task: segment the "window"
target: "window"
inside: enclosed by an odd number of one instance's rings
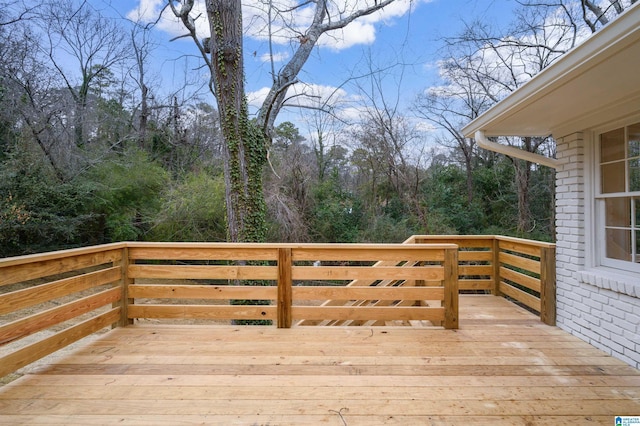
[[[640,122],[600,134],[599,139],[599,181],[596,198],[600,240],[604,243],[599,246],[602,264],[625,269],[640,271]]]

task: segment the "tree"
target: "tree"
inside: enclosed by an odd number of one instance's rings
[[[33,5],[27,4],[22,0],[8,0],[4,2],[0,11],[0,27],[10,25],[33,18],[33,15],[39,5]]]
[[[66,87],[74,102],[75,109],[73,118],[74,140],[76,146],[83,146],[87,141],[85,129],[85,117],[90,91],[94,84],[114,67],[121,63],[128,54],[129,47],[123,30],[116,21],[105,18],[96,13],[86,1],[76,8],[74,3],[70,5],[57,2],[47,2],[40,18],[48,38],[47,55]],[[69,61],[69,57],[77,66],[75,72],[79,72],[79,81],[65,66]]]
[[[5,117],[5,123],[14,125],[14,130],[24,132],[31,137],[25,137],[25,144],[35,143],[47,161],[45,167],[52,168],[54,179],[61,182],[69,177],[68,151],[64,145],[65,137],[62,124],[66,100],[64,95],[56,86],[55,77],[45,62],[32,46],[40,44],[40,40],[26,25],[18,24],[8,29],[1,27],[3,40],[0,44],[0,76],[2,109],[0,116]],[[27,145],[22,149],[30,149]]]
[[[315,173],[315,159],[305,141],[293,123],[289,122],[284,122],[276,127],[274,140],[270,154],[270,161],[273,172],[268,174],[265,180],[265,191],[267,208],[269,219],[270,239],[278,241],[304,242],[309,240],[309,229],[308,222],[312,201],[311,190]]]
[[[303,30],[290,25],[292,42],[296,37],[298,45],[292,57],[280,71],[273,73],[273,83],[254,121],[249,120],[244,88],[242,8],[240,0],[224,1],[206,1],[206,9],[210,32],[210,37],[202,41],[196,32],[195,19],[191,14],[195,0],[168,3],[175,16],[179,17],[195,42],[211,72],[212,88],[215,94],[221,119],[222,133],[225,144],[225,169],[227,214],[230,241],[264,241],[266,228],[262,176],[262,171],[274,132],[274,125],[276,118],[286,102],[288,89],[298,81],[298,75],[323,34],[343,28],[358,18],[369,15],[391,4],[394,0],[359,2],[358,6],[338,5],[328,0],[295,3],[293,7],[270,1],[266,3],[268,16],[291,14],[304,9],[313,17],[310,24]],[[272,22],[269,18],[268,29]]]
[[[581,0],[582,12],[582,16],[584,21],[588,26],[592,32],[595,32],[599,26],[603,26],[607,24],[611,18],[622,13],[627,8],[636,3],[637,0],[630,0],[626,1],[616,0],[608,0],[608,5],[602,5],[603,2],[599,3],[589,0]]]
[[[450,45],[447,54],[448,58],[440,62],[440,74],[445,84],[436,87],[432,87],[418,95],[415,102],[414,109],[417,116],[427,120],[440,129],[444,130],[444,135],[437,138],[441,145],[455,150],[454,158],[460,158],[466,171],[466,186],[467,202],[470,206],[474,199],[473,170],[475,165],[476,147],[475,140],[471,138],[465,138],[461,131],[464,125],[477,117],[495,101],[492,97],[490,91],[479,82],[473,73],[467,72],[475,66],[467,55],[462,55]]]
[[[459,130],[466,122],[459,117],[467,116],[469,120],[519,87],[570,49],[584,36],[583,31],[577,24],[570,8],[556,5],[556,7],[524,7],[517,13],[514,25],[502,34],[481,21],[472,23],[457,37],[449,39],[448,46],[454,55],[442,63],[443,73],[447,78],[445,86],[431,90],[431,97],[424,98],[423,103],[431,121],[440,125],[451,135],[468,158],[473,148],[464,140]],[[530,207],[530,179],[533,166],[530,162],[512,159],[518,192],[518,232],[526,232],[532,229],[532,217]],[[549,138],[501,138],[502,142],[532,152],[539,152],[554,142]],[[468,188],[471,174],[469,169],[468,176]],[[451,112],[456,111],[457,116]]]

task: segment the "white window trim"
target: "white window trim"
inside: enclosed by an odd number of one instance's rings
[[[636,123],[640,122],[640,115],[638,115],[615,121],[604,127],[595,129],[584,136],[585,150],[585,176],[589,176],[589,183],[585,185],[585,200],[588,200],[588,209],[585,205],[585,220],[586,232],[590,233],[589,244],[586,248],[585,259],[585,267],[601,268],[623,276],[630,275],[630,279],[640,282],[640,263],[636,263],[608,258],[605,253],[606,245],[602,243],[605,239],[604,212],[604,204],[598,201],[607,197],[602,197],[600,191],[600,161],[599,138],[600,134]],[[625,195],[633,196],[635,193],[625,193]]]

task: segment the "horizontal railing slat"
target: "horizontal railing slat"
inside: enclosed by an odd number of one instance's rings
[[[517,256],[512,254],[501,252],[499,255],[499,262],[518,268],[533,272],[533,273],[540,274],[541,269],[541,265],[540,261],[535,260],[527,258]]]
[[[383,280],[387,279],[402,280],[442,280],[444,277],[444,270],[440,267],[415,267],[411,268],[393,267],[329,267],[310,267],[294,266],[292,272],[294,280]]]
[[[2,315],[68,295],[81,291],[111,283],[118,281],[121,278],[122,270],[119,266],[106,269],[100,270],[31,287],[0,295],[0,315]]]
[[[493,268],[492,265],[459,265],[458,269],[458,273],[460,277],[477,275],[490,276],[492,275]]]
[[[377,300],[442,300],[444,297],[444,287],[384,287],[380,288],[376,287],[352,287],[316,286],[294,286],[292,290],[294,300],[312,300],[323,299],[346,300],[356,299]]]
[[[339,261],[343,260],[354,261],[419,261],[425,260],[436,261],[442,261],[444,258],[443,249],[456,247],[453,245],[437,245],[425,247],[416,246],[410,247],[403,245],[355,245],[351,247],[347,247],[337,244],[334,249],[329,245],[320,245],[316,247],[306,246],[292,248],[292,258],[294,262],[299,261]]]
[[[489,262],[493,260],[493,251],[459,251],[459,262]]]
[[[198,279],[247,280],[276,280],[278,277],[278,270],[276,266],[249,266],[187,265],[130,265],[128,269],[128,278],[170,279]]]
[[[535,257],[540,257],[540,247],[525,242],[510,240],[499,240],[499,246],[500,250],[506,250],[516,252],[518,253]]]
[[[494,283],[492,279],[459,279],[459,290],[492,290],[494,286]]]
[[[519,302],[522,303],[530,308],[540,312],[541,306],[540,299],[534,296],[512,286],[505,282],[500,282],[500,291],[506,295]]]
[[[133,319],[138,318],[186,319],[206,319],[210,320],[227,319],[262,319],[275,320],[277,317],[276,306],[266,305],[158,305],[135,304],[128,307],[128,316]]]
[[[342,306],[327,306],[323,307],[309,306],[294,306],[292,309],[292,318],[297,319],[320,320],[328,319],[337,320],[380,320],[384,321],[391,320],[417,320],[440,321],[444,321],[444,308],[414,307],[402,307],[390,306],[376,307],[360,306],[356,307]]]
[[[121,261],[122,257],[122,250],[108,250],[104,252],[92,252],[86,253],[82,252],[75,256],[67,256],[59,258],[51,258],[47,255],[46,260],[38,260],[36,256],[33,263],[11,264],[5,267],[0,261],[0,286],[61,274],[72,271]]]
[[[220,243],[215,245],[189,246],[167,243],[160,246],[156,245],[149,247],[138,247],[134,246],[129,248],[129,258],[132,260],[142,259],[163,260],[248,260],[254,261],[277,259],[277,248],[273,247],[240,247],[225,243]]]
[[[121,293],[120,288],[112,288],[56,307],[39,313],[28,316],[0,326],[0,346],[21,338],[22,338],[79,316],[111,303],[118,301],[121,297]]]
[[[521,273],[504,267],[500,267],[500,274],[503,279],[510,280],[517,284],[530,289],[539,293],[540,291],[540,280],[538,279]]]
[[[250,299],[254,300],[265,299],[275,300],[277,293],[277,286],[242,286],[198,285],[176,285],[160,284],[156,285],[148,284],[137,284],[135,285],[130,285],[128,296],[131,298],[154,298],[177,299],[195,299],[214,300],[237,299]]]
[[[120,317],[120,308],[114,308],[109,311],[86,320],[68,328],[49,337],[45,338],[0,358],[0,377],[10,373],[67,346],[72,343],[92,334],[106,327],[111,326],[119,321]]]

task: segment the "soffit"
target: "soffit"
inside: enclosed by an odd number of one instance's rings
[[[571,133],[597,127],[609,121],[640,111],[640,2],[583,43],[564,55],[520,88],[463,128],[464,135],[471,138],[477,130],[484,131],[486,136],[546,136],[552,134],[557,138]]]

